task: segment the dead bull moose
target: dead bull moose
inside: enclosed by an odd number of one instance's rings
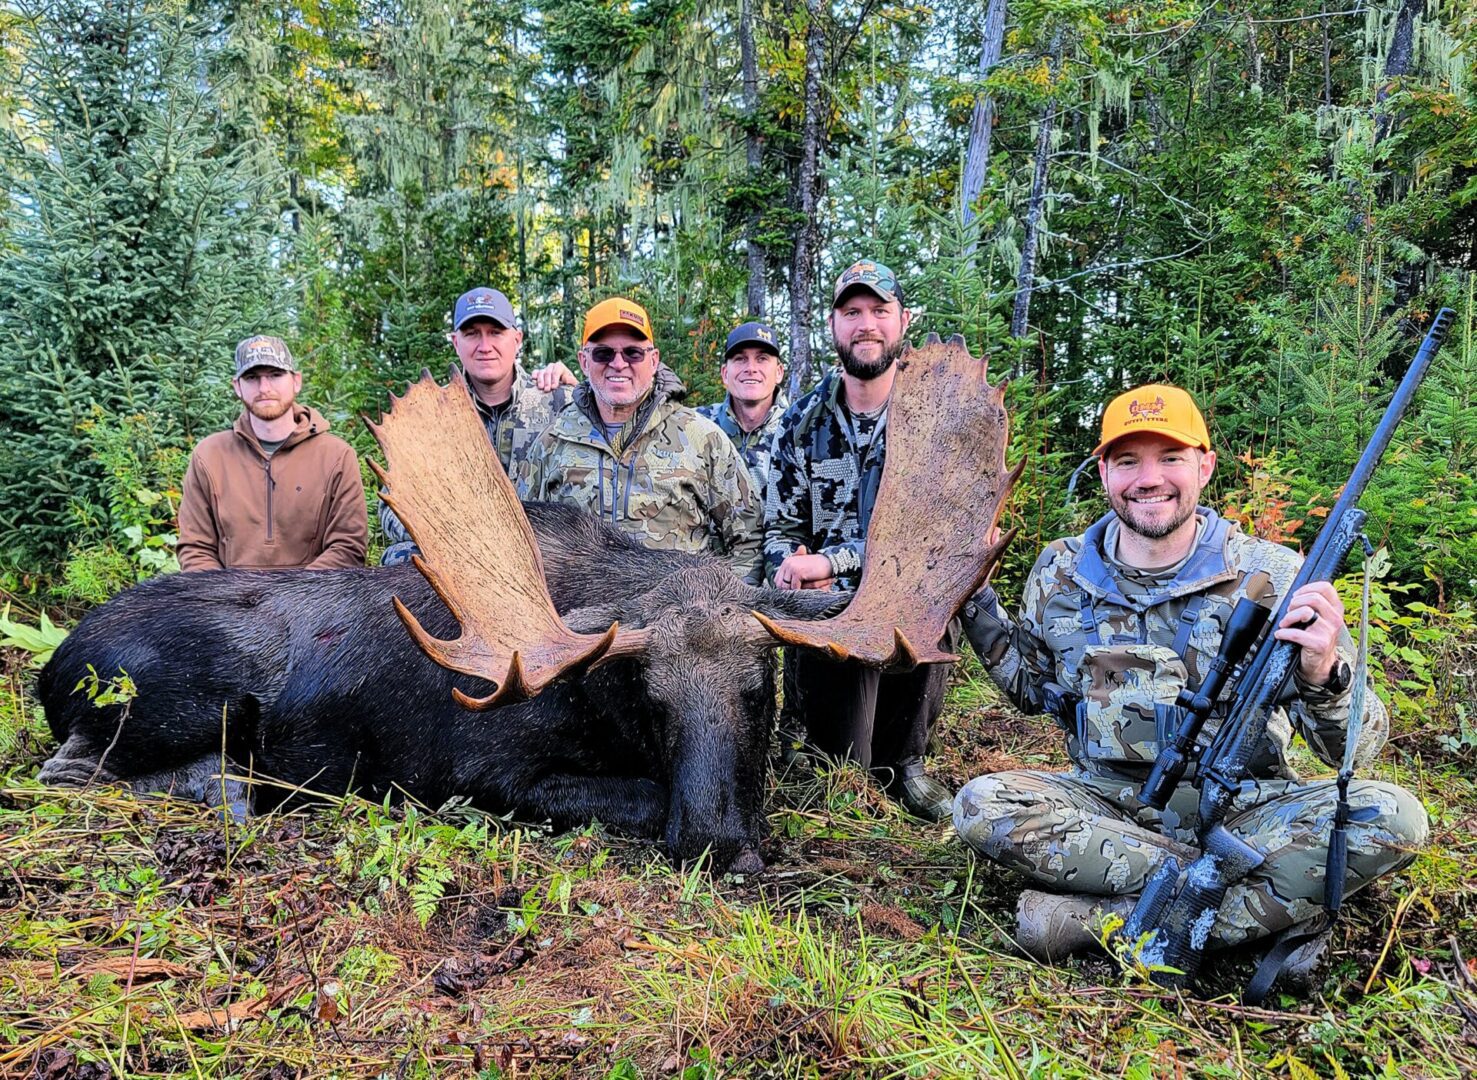
[[[481,429],[460,379],[443,388],[424,375],[372,430],[385,454],[388,498],[424,553],[416,568],[180,574],[144,582],[88,614],[43,669],[39,693],[59,749],[40,771],[48,783],[122,782],[218,802],[221,767],[275,782],[250,786],[256,810],[304,793],[405,793],[433,807],[459,795],[486,809],[567,825],[595,819],[637,836],[664,837],[673,857],[686,860],[710,849],[715,865],[746,873],[760,870],[767,754],[775,707],[773,649],[782,642],[893,669],[954,659],[938,649],[949,621],[986,576],[1008,541],[984,543],[1015,477],[1004,470],[1007,424],[1002,392],[959,340],[930,339],[900,359],[889,422],[887,463],[870,526],[861,581],[854,597],[747,587],[716,558],[647,550],[581,512],[547,503],[520,504]],[[92,668],[103,680],[125,671],[138,689],[132,701],[99,709],[75,689]]]

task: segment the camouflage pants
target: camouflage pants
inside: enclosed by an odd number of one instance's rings
[[[955,796],[954,821],[960,836],[979,854],[1021,873],[1046,890],[1099,895],[1134,895],[1166,856],[1175,855],[1183,865],[1194,858],[1196,790],[1182,784],[1164,812],[1140,806],[1136,801],[1137,783],[1074,771],[1062,774],[1020,770],[985,775],[972,780]],[[1327,842],[1337,801],[1333,780],[1306,783],[1265,779],[1246,786],[1225,823],[1231,831],[1267,856],[1261,867],[1229,890],[1218,914],[1212,945],[1232,945],[1269,935],[1313,917],[1322,907]],[[1349,787],[1353,821],[1348,830],[1348,867],[1344,895],[1352,894],[1380,876],[1409,865],[1428,836],[1428,816],[1419,798],[1400,787],[1379,781],[1355,780]]]

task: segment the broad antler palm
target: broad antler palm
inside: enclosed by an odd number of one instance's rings
[[[409,531],[422,553],[412,560],[462,626],[464,635],[451,642],[430,636],[397,596],[394,607],[419,646],[433,659],[447,668],[497,683],[496,692],[480,699],[452,690],[459,703],[473,710],[532,696],[561,675],[585,668],[603,658],[640,653],[646,640],[641,631],[621,631],[615,623],[602,635],[577,634],[564,625],[550,596],[535,538],[520,502],[482,427],[462,374],[454,370],[449,384],[442,388],[426,370],[378,423],[365,419],[385,456],[387,467],[370,464],[387,489],[384,498]]]
[[[908,351],[899,361],[888,424],[886,466],[868,534],[859,592],[842,614],[826,620],[775,619],[756,612],[755,634],[768,643],[815,647],[834,657],[892,669],[957,659],[938,648],[950,620],[988,575],[1014,533],[991,545],[985,541],[1020,470],[1006,472],[1004,462],[1008,430],[1002,387],[989,384],[984,363],[970,356],[961,337],[944,343],[931,334],[922,348]],[[447,668],[497,683],[497,691],[481,699],[452,691],[459,703],[475,710],[534,695],[556,678],[613,658],[641,656],[651,639],[644,630],[622,631],[616,623],[600,635],[574,633],[560,618],[550,597],[536,540],[512,485],[493,452],[459,371],[444,388],[426,372],[378,423],[366,421],[385,455],[387,468],[371,465],[387,489],[385,498],[422,550],[414,561],[462,627],[462,637],[450,642],[430,636],[397,597],[395,609],[422,650]]]
[[[860,583],[855,598],[841,614],[821,622],[755,616],[774,637],[785,644],[822,649],[836,659],[850,658],[891,670],[958,659],[938,648],[949,622],[986,579],[1013,536],[1014,530],[992,545],[985,542],[1021,469],[1005,470],[1008,423],[1004,402],[1004,381],[997,387],[988,382],[986,364],[970,355],[961,336],[945,342],[931,334],[921,348],[908,350],[898,361],[886,429],[886,459],[880,488],[868,529]]]

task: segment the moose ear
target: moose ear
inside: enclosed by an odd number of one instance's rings
[[[753,588],[750,604],[753,610],[770,618],[789,618],[801,620],[818,620],[833,617],[844,610],[855,594],[849,591],[837,592],[822,590],[783,590],[770,587]]]

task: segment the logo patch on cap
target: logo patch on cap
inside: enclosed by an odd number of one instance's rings
[[[1165,410],[1165,400],[1161,397],[1157,397],[1151,402],[1141,402],[1136,398],[1129,404],[1128,411],[1131,416],[1140,417],[1146,419],[1159,416]]]
[[[619,318],[632,322],[643,328],[646,324],[646,320],[641,314],[624,309],[619,309]]]
[[[774,340],[772,333],[767,329],[763,327],[756,328],[755,334],[759,339],[772,344]]]

